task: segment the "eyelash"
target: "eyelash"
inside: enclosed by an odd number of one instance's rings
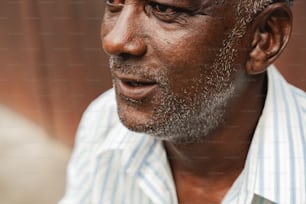
[[[188,14],[188,10],[176,7],[158,3],[153,1],[148,1],[146,5],[145,6],[145,12],[148,14],[153,14],[154,16],[162,21],[169,23],[179,21],[181,20],[183,14]],[[113,1],[115,0],[106,0],[106,4],[109,10],[109,11],[113,13],[118,12],[123,8],[124,4],[125,1],[123,0],[119,3],[114,3]]]
[[[148,9],[146,9],[146,12],[151,13],[156,17],[161,20],[167,22],[172,22],[174,21],[183,14],[187,13],[183,9],[175,7],[157,3],[157,2],[150,1],[146,7],[148,7]]]

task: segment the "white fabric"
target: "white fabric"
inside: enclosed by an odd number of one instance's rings
[[[145,204],[149,203],[164,204],[177,204],[177,198],[171,172],[162,143],[147,135],[131,132],[120,123],[117,114],[114,91],[110,90],[94,101],[86,111],[80,124],[75,147],[68,169],[66,195],[59,204]],[[264,109],[255,132],[253,138],[244,169],[223,200],[222,204],[247,204],[251,202],[255,194],[276,203],[293,204],[306,203],[305,195],[306,191],[306,94],[290,85],[281,77],[274,67],[270,67],[268,71],[268,91]]]

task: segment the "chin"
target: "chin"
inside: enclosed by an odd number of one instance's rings
[[[123,125],[130,130],[136,132],[140,133],[144,133],[159,140],[166,141],[179,144],[186,144],[197,143],[207,136],[216,126],[205,126],[203,122],[198,120],[198,118],[187,120],[185,122],[181,121],[175,121],[172,117],[168,118],[164,117],[159,117],[141,112],[135,110],[130,108],[122,108],[121,106],[118,110],[119,117]]]
[[[153,122],[150,120],[139,120],[135,118],[131,115],[130,114],[127,118],[126,116],[119,113],[119,117],[122,124],[127,128],[132,131],[140,133],[147,133],[152,132],[152,131],[154,128]]]
[[[122,104],[118,101],[118,114],[119,118],[123,125],[129,129],[130,130],[137,132],[146,132],[146,130],[152,128],[149,126],[152,126],[153,122],[151,111],[146,112],[144,109],[135,107],[137,105],[133,104]]]
[[[159,115],[155,113],[155,111],[154,107],[158,106],[160,104],[154,102],[151,98],[143,100],[132,100],[128,98],[124,97],[123,97],[119,94],[118,93],[116,98],[117,102],[117,106],[118,114],[120,120],[124,126],[133,131],[146,133],[152,130],[156,125],[156,121],[163,121],[165,116],[166,115],[162,115],[156,116]]]
[[[132,131],[140,133],[144,133],[157,139],[167,140],[169,138],[168,133],[169,132],[165,131],[167,125],[161,122],[166,120],[166,119],[160,116],[158,117],[151,113],[145,113],[142,109],[142,111],[137,110],[132,107],[122,106],[118,106],[118,112],[119,118],[122,124],[127,128]]]

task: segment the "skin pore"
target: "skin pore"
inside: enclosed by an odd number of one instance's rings
[[[255,46],[252,44],[254,31],[249,25],[257,13],[264,9],[270,4],[270,0],[254,1],[244,0],[230,1],[200,0],[196,1],[186,0],[162,0],[154,1],[132,0],[109,0],[102,26],[101,35],[104,49],[110,56],[110,64],[118,107],[118,114],[123,124],[133,131],[144,132],[163,141],[172,171],[176,187],[179,203],[220,203],[226,193],[243,168],[250,142],[264,104],[266,89],[266,74],[250,75],[244,66],[249,62],[249,54]],[[264,71],[265,67],[258,70],[255,66],[255,70]]]

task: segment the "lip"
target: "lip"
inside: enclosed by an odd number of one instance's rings
[[[142,100],[151,95],[158,86],[157,82],[156,81],[140,78],[133,76],[128,76],[117,74],[115,72],[115,82],[117,85],[118,93],[124,97],[125,98],[135,100],[137,101]]]

